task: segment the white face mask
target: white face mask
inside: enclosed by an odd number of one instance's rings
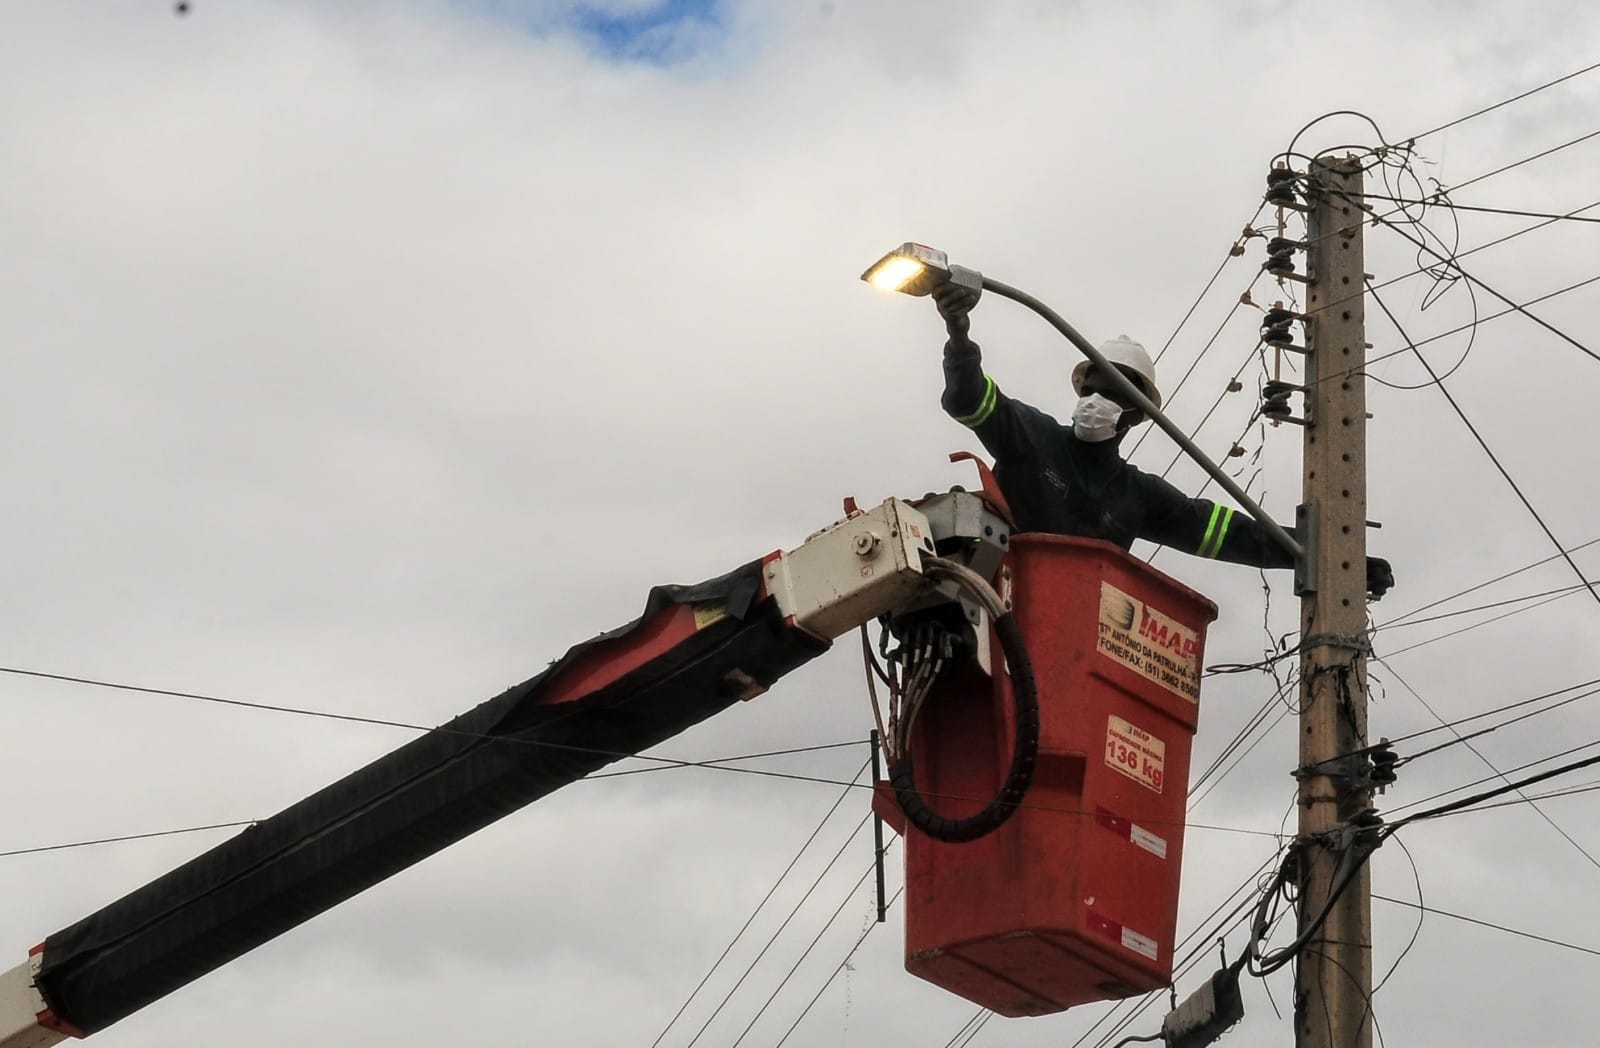
[[[1079,439],[1088,442],[1102,442],[1117,436],[1118,423],[1124,411],[1122,407],[1099,393],[1093,393],[1080,398],[1072,414],[1073,432]]]

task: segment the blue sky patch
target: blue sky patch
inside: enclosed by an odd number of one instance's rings
[[[670,64],[690,58],[710,34],[722,27],[718,0],[665,0],[644,10],[619,14],[581,4],[575,12],[575,28],[602,53],[613,59],[649,62],[653,64]]]
[[[515,0],[449,0],[449,6],[456,11],[488,16],[515,24],[535,35],[572,35],[580,38],[594,53],[611,61],[667,66],[691,60],[724,36],[727,28],[723,0],[668,0],[639,4],[609,4],[593,2],[537,3]]]

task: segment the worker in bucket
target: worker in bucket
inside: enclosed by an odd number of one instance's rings
[[[974,290],[948,283],[932,294],[949,333],[944,352],[945,387],[941,404],[952,417],[973,431],[994,459],[994,474],[1012,511],[1016,529],[1105,540],[1127,550],[1139,538],[1195,555],[1258,567],[1292,568],[1294,559],[1249,515],[1201,498],[1189,498],[1172,485],[1126,462],[1119,449],[1127,431],[1148,419],[1112,381],[1086,360],[1076,365],[1070,378],[1079,398],[1068,426],[1032,406],[1007,396],[983,370],[979,346],[969,338],[970,312],[978,300]],[[1162,402],[1152,360],[1143,347],[1123,334],[1098,348],[1158,408]],[[1381,558],[1367,558],[1367,588],[1373,599],[1381,598],[1394,582],[1390,564]]]

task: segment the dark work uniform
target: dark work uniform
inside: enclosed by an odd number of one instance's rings
[[[1262,567],[1292,567],[1293,560],[1251,516],[1203,499],[1187,497],[1171,484],[1124,461],[1119,452],[1121,436],[1102,442],[1086,442],[1046,413],[1007,396],[983,373],[979,348],[974,342],[953,340],[945,346],[943,407],[953,418],[972,429],[995,460],[994,473],[1014,515],[1016,529],[1106,540],[1127,550],[1137,537],[1200,556]]]

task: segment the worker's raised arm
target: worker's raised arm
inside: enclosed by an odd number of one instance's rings
[[[941,399],[942,408],[954,419],[975,432],[985,449],[999,462],[1029,457],[1031,446],[1018,412],[1025,407],[1006,396],[983,370],[980,347],[969,338],[969,312],[977,300],[969,290],[953,285],[947,285],[932,294],[940,313],[944,317],[949,337],[944,348],[945,387]]]

